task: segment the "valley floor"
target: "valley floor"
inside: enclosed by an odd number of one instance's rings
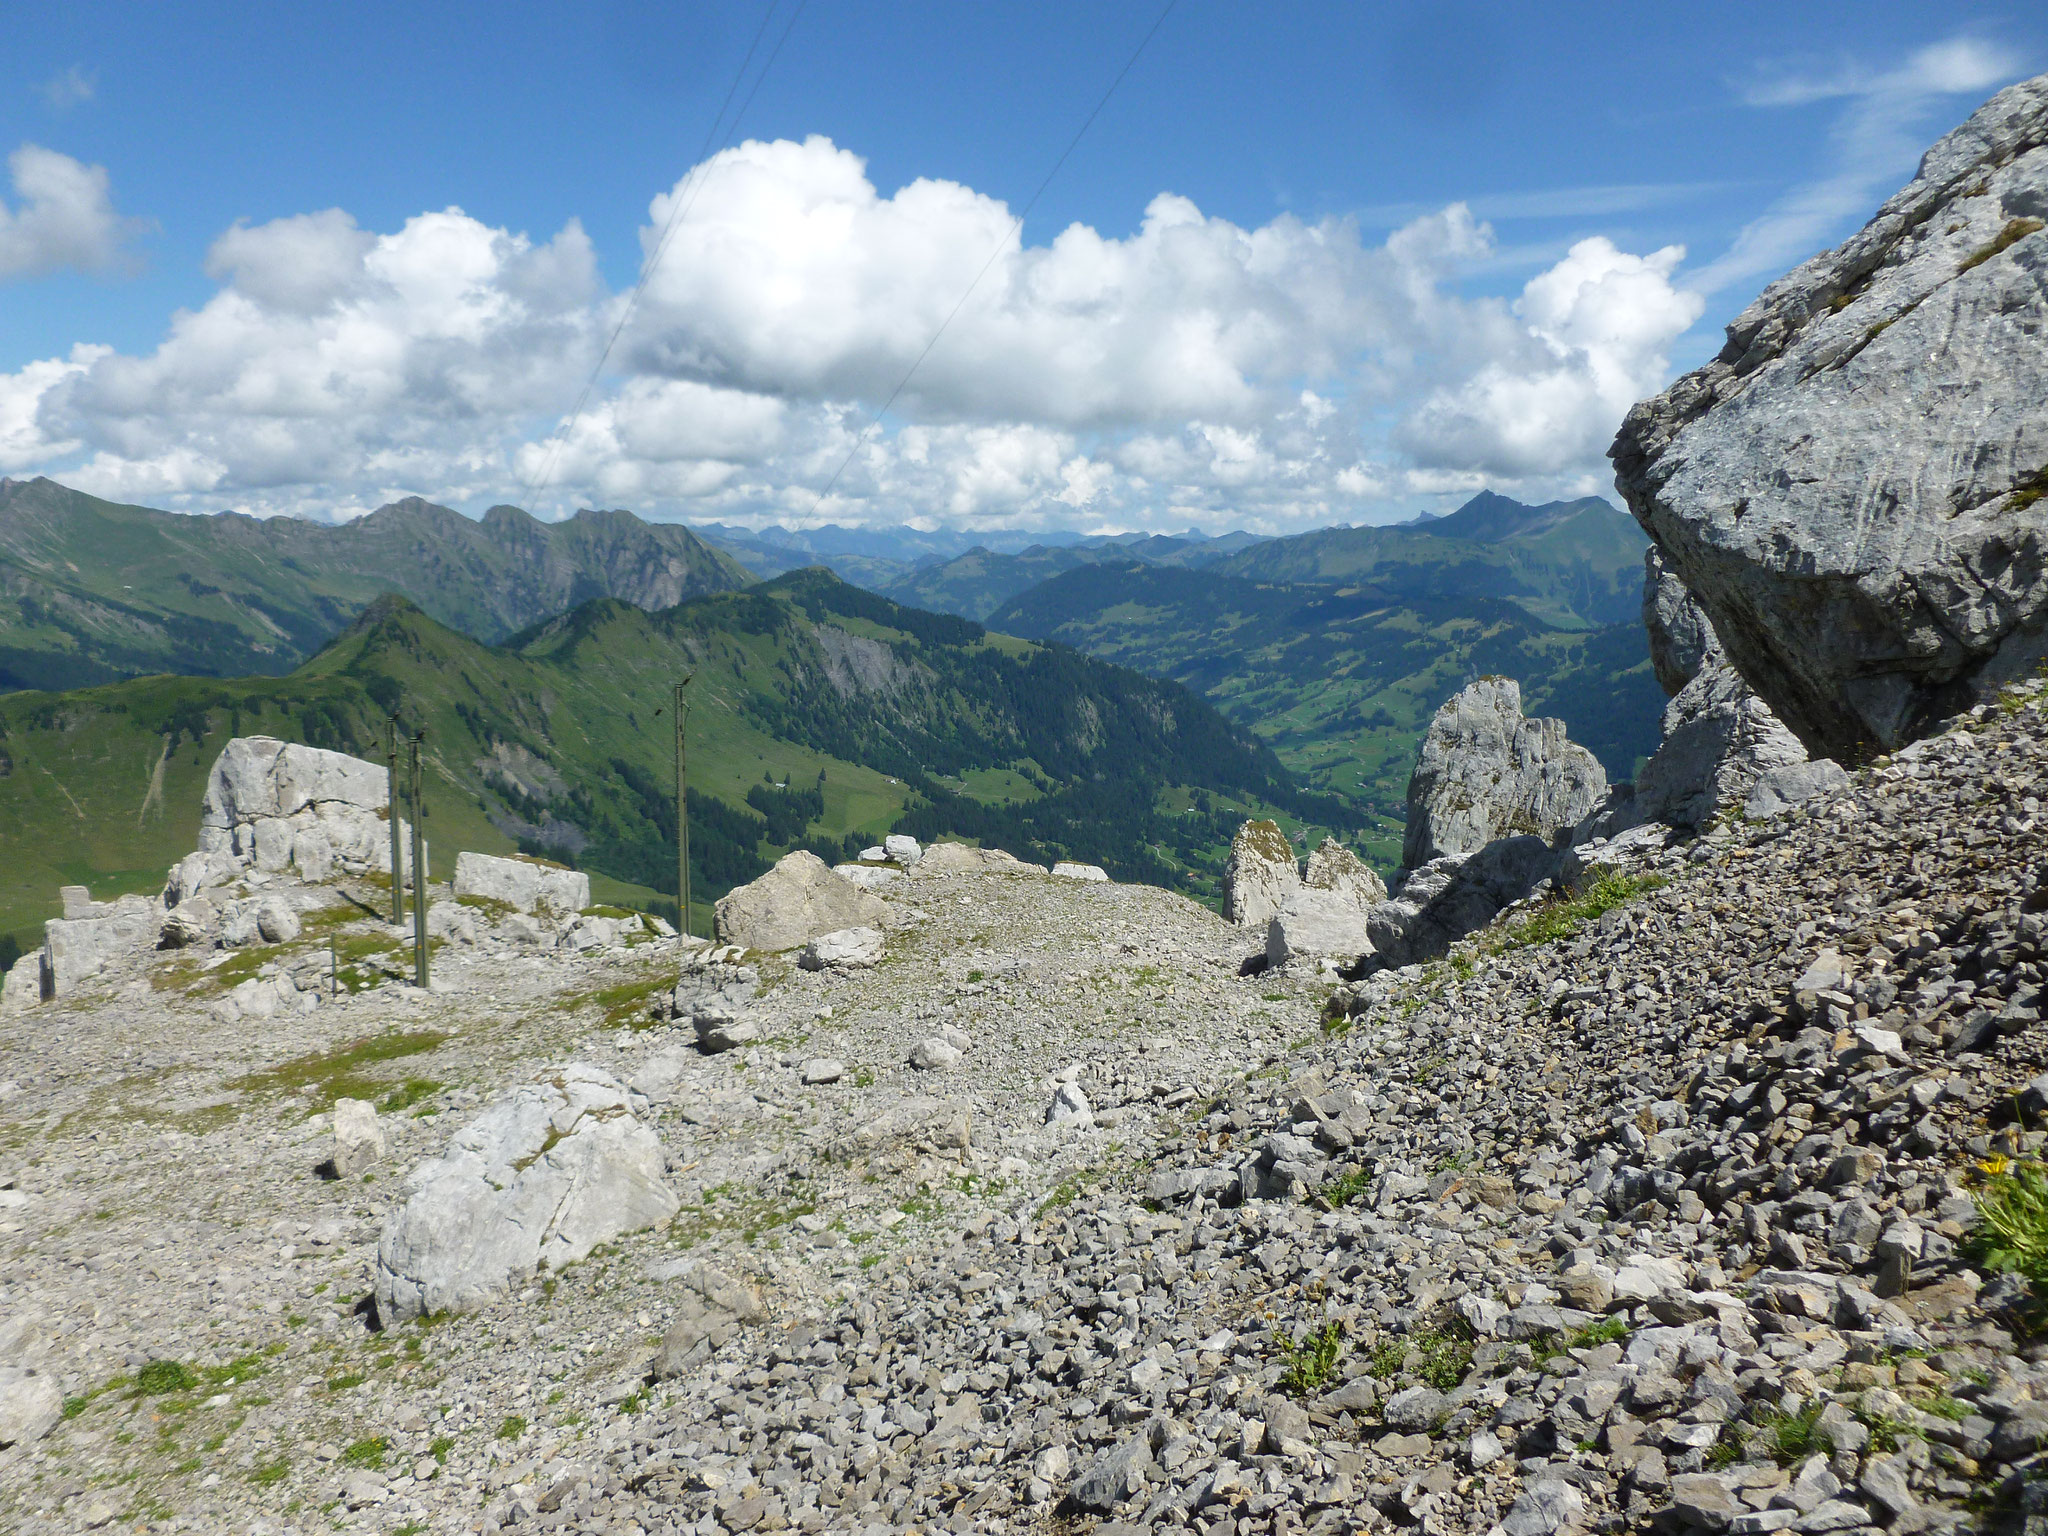
[[[710,1058],[628,1020],[630,987],[671,977],[673,950],[570,963],[449,950],[447,995],[385,990],[226,1035],[193,1000],[154,990],[5,1023],[7,1223],[0,1301],[65,1376],[68,1418],[34,1448],[0,1454],[0,1527],[21,1529],[700,1531],[1181,1528],[1222,1536],[1395,1525],[1520,1536],[1643,1527],[1735,1533],[2018,1528],[2048,1506],[2048,1354],[2024,1280],[1983,1267],[1971,1242],[1979,1211],[2048,1140],[2048,1032],[2042,1025],[2044,693],[2037,684],[1781,820],[1724,827],[1580,904],[1514,913],[1441,964],[1328,989],[1303,976],[1240,977],[1248,936],[1165,892],[986,874],[905,882],[915,921],[876,970],[842,978],[775,970],[760,1008],[772,1043]],[[483,1098],[572,1056],[641,1083],[686,1206],[670,1230],[633,1237],[481,1314],[367,1331],[359,1313],[390,1184]],[[701,1372],[647,1386],[681,1261],[705,1258],[760,1282],[772,1319],[724,1343]],[[319,1084],[352,1069],[423,1082],[374,1184],[320,1182]],[[308,1058],[390,1030],[446,1036],[415,1056],[329,1069]],[[1103,1125],[1045,1126],[1055,1073],[1072,1064]],[[958,1067],[913,1075],[910,1045],[952,1024],[973,1042]],[[821,1054],[848,1062],[843,1083],[805,1089],[800,1063]]]

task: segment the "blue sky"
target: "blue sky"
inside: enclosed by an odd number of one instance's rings
[[[506,499],[553,513],[594,502],[694,520],[1269,529],[1404,516],[1492,485],[1529,497],[1605,488],[1601,451],[1627,401],[1712,354],[1722,325],[1774,274],[1851,231],[1909,175],[1918,152],[2002,85],[2048,67],[2048,17],[2035,5],[1528,6],[1244,5],[1180,0],[1008,248],[1007,228],[1161,11],[1158,4],[722,5],[37,6],[13,11],[0,91],[0,152],[12,156],[0,232],[0,473],[40,473],[150,505],[346,516],[412,491],[472,510]],[[735,77],[749,105],[732,148],[685,184]],[[684,211],[643,300],[624,313],[647,246],[679,201]],[[972,293],[879,426],[867,425],[972,283]],[[601,346],[623,319],[622,342],[572,422]]]

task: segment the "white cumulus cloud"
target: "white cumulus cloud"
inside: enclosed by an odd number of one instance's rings
[[[1683,247],[1670,246],[1643,257],[1622,252],[1602,236],[1576,243],[1563,260],[1529,281],[1495,339],[1496,355],[1467,379],[1432,393],[1403,423],[1399,438],[1423,467],[1507,478],[1566,473],[1604,449],[1620,418],[1634,401],[1654,392],[1667,374],[1669,346],[1701,316],[1703,299],[1673,287],[1670,277],[1684,257]]]
[[[14,196],[12,205],[0,200],[0,280],[41,276],[67,267],[96,272],[115,266],[122,257],[122,245],[138,226],[117,213],[112,201],[108,171],[35,144],[23,144],[9,156],[8,163]]]
[[[921,179],[885,195],[856,154],[818,138],[736,146],[651,200],[642,256],[661,250],[636,309],[599,282],[592,244],[574,221],[544,243],[446,208],[378,232],[336,208],[223,231],[205,263],[216,290],[141,355],[88,346],[0,377],[0,462],[131,499],[344,517],[409,491],[464,505],[507,499],[551,511],[591,502],[708,521],[951,523],[962,526],[1291,527],[1371,516],[1484,483],[1532,496],[1596,485],[1607,440],[1631,400],[1663,383],[1671,341],[1699,315],[1699,299],[1675,286],[1676,248],[1636,255],[1600,238],[1582,241],[1509,300],[1467,295],[1462,274],[1495,256],[1491,229],[1460,203],[1415,218],[1377,242],[1346,218],[1239,225],[1161,192],[1121,237],[1077,224],[1031,244],[1004,203],[957,183]],[[569,414],[621,319],[625,335],[583,410]],[[879,428],[873,417],[915,364],[915,375]]]

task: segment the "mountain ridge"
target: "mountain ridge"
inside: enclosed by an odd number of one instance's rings
[[[621,596],[642,606],[663,607],[706,592],[738,589],[752,580],[740,565],[681,525],[647,523],[624,511],[587,510],[553,525],[504,504],[475,519],[419,497],[403,498],[349,523],[333,525],[232,513],[199,517],[103,500],[40,478],[0,481],[0,688],[66,688],[158,672],[213,676],[286,673],[316,651],[384,590],[402,591],[440,619],[489,642],[596,595]]]

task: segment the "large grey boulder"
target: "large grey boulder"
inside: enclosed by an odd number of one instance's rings
[[[89,914],[46,921],[43,974],[49,997],[69,996],[87,981],[149,958],[158,940],[164,915],[160,904],[131,894],[110,903],[67,903],[66,912]]]
[[[1327,958],[1349,964],[1371,950],[1366,921],[1372,904],[1360,903],[1348,893],[1306,889],[1296,892],[1285,909],[1269,919],[1265,953],[1269,966],[1281,966],[1295,959]]]
[[[557,914],[577,913],[591,904],[589,877],[584,873],[524,857],[500,857],[465,851],[457,856],[453,887],[456,896],[500,902],[526,914],[544,910]]]
[[[48,1434],[63,1419],[63,1396],[56,1378],[27,1367],[17,1366],[0,1366],[0,1448],[33,1443]]]
[[[701,1051],[715,1053],[730,1049],[759,1037],[759,1026],[749,1017],[750,1006],[759,990],[760,976],[754,967],[700,958],[685,964],[672,995],[672,1017],[678,1026],[693,1028]]]
[[[1925,155],[1915,177],[1854,237],[1772,284],[1729,326],[1727,343],[1713,361],[1631,411],[1610,453],[1627,503],[1705,611],[1735,668],[1813,754],[1844,760],[1899,746],[2048,656],[2048,351],[2048,75],[2006,89]]]
[[[1283,892],[1278,909],[1267,919],[1266,956],[1269,966],[1280,966],[1297,959],[1328,959],[1350,964],[1371,950],[1365,923],[1370,912],[1388,897],[1381,877],[1342,844],[1327,836],[1308,858],[1292,888],[1285,885],[1279,870],[1267,875]]]
[[[15,1015],[27,1011],[47,999],[44,991],[47,962],[45,950],[36,950],[22,956],[5,972],[4,980],[0,980],[0,1017]]]
[[[798,948],[827,933],[858,927],[882,928],[895,925],[895,915],[886,902],[842,878],[814,854],[799,849],[787,855],[763,876],[726,894],[715,906],[717,933],[722,942],[767,953]]]
[[[1264,929],[1301,889],[1301,877],[1292,846],[1283,830],[1272,820],[1246,820],[1235,835],[1224,870],[1224,917],[1241,926]]]
[[[978,847],[957,843],[938,843],[925,848],[911,871],[919,877],[929,877],[987,873],[1045,875],[1046,867],[1023,861],[1000,849]],[[875,884],[874,877],[890,870],[883,865],[864,883]],[[837,866],[843,872],[847,866]]]
[[[1684,828],[1702,827],[1724,811],[1743,807],[1757,783],[1781,769],[1808,764],[1808,753],[1716,649],[1705,659],[1696,675],[1664,709],[1662,743],[1636,781],[1634,806],[1639,818]],[[1839,766],[1826,764],[1835,776],[1846,778]]]
[[[1504,677],[1485,677],[1467,686],[1438,709],[1430,724],[1408,787],[1403,867],[1412,871],[1439,858],[1465,858],[1503,837],[1528,836],[1549,840],[1576,827],[1601,801],[1608,789],[1604,769],[1590,751],[1570,741],[1561,719],[1524,719],[1518,682]]]
[[[375,1167],[386,1155],[387,1146],[385,1133],[372,1102],[341,1096],[335,1100],[332,1113],[333,1145],[331,1160],[335,1177],[342,1179],[355,1178]]]
[[[664,1154],[655,1134],[631,1115],[625,1086],[595,1067],[571,1063],[544,1081],[522,1086],[492,1104],[480,1117],[455,1135],[443,1155],[418,1165],[407,1178],[407,1199],[388,1219],[380,1239],[374,1287],[380,1315],[388,1321],[442,1312],[473,1310],[517,1287],[541,1269],[558,1269],[585,1258],[597,1244],[672,1219],[680,1202],[663,1180]]]
[[[815,971],[872,967],[880,962],[884,948],[884,934],[876,928],[855,928],[821,935],[806,946],[799,958],[801,969]]]

